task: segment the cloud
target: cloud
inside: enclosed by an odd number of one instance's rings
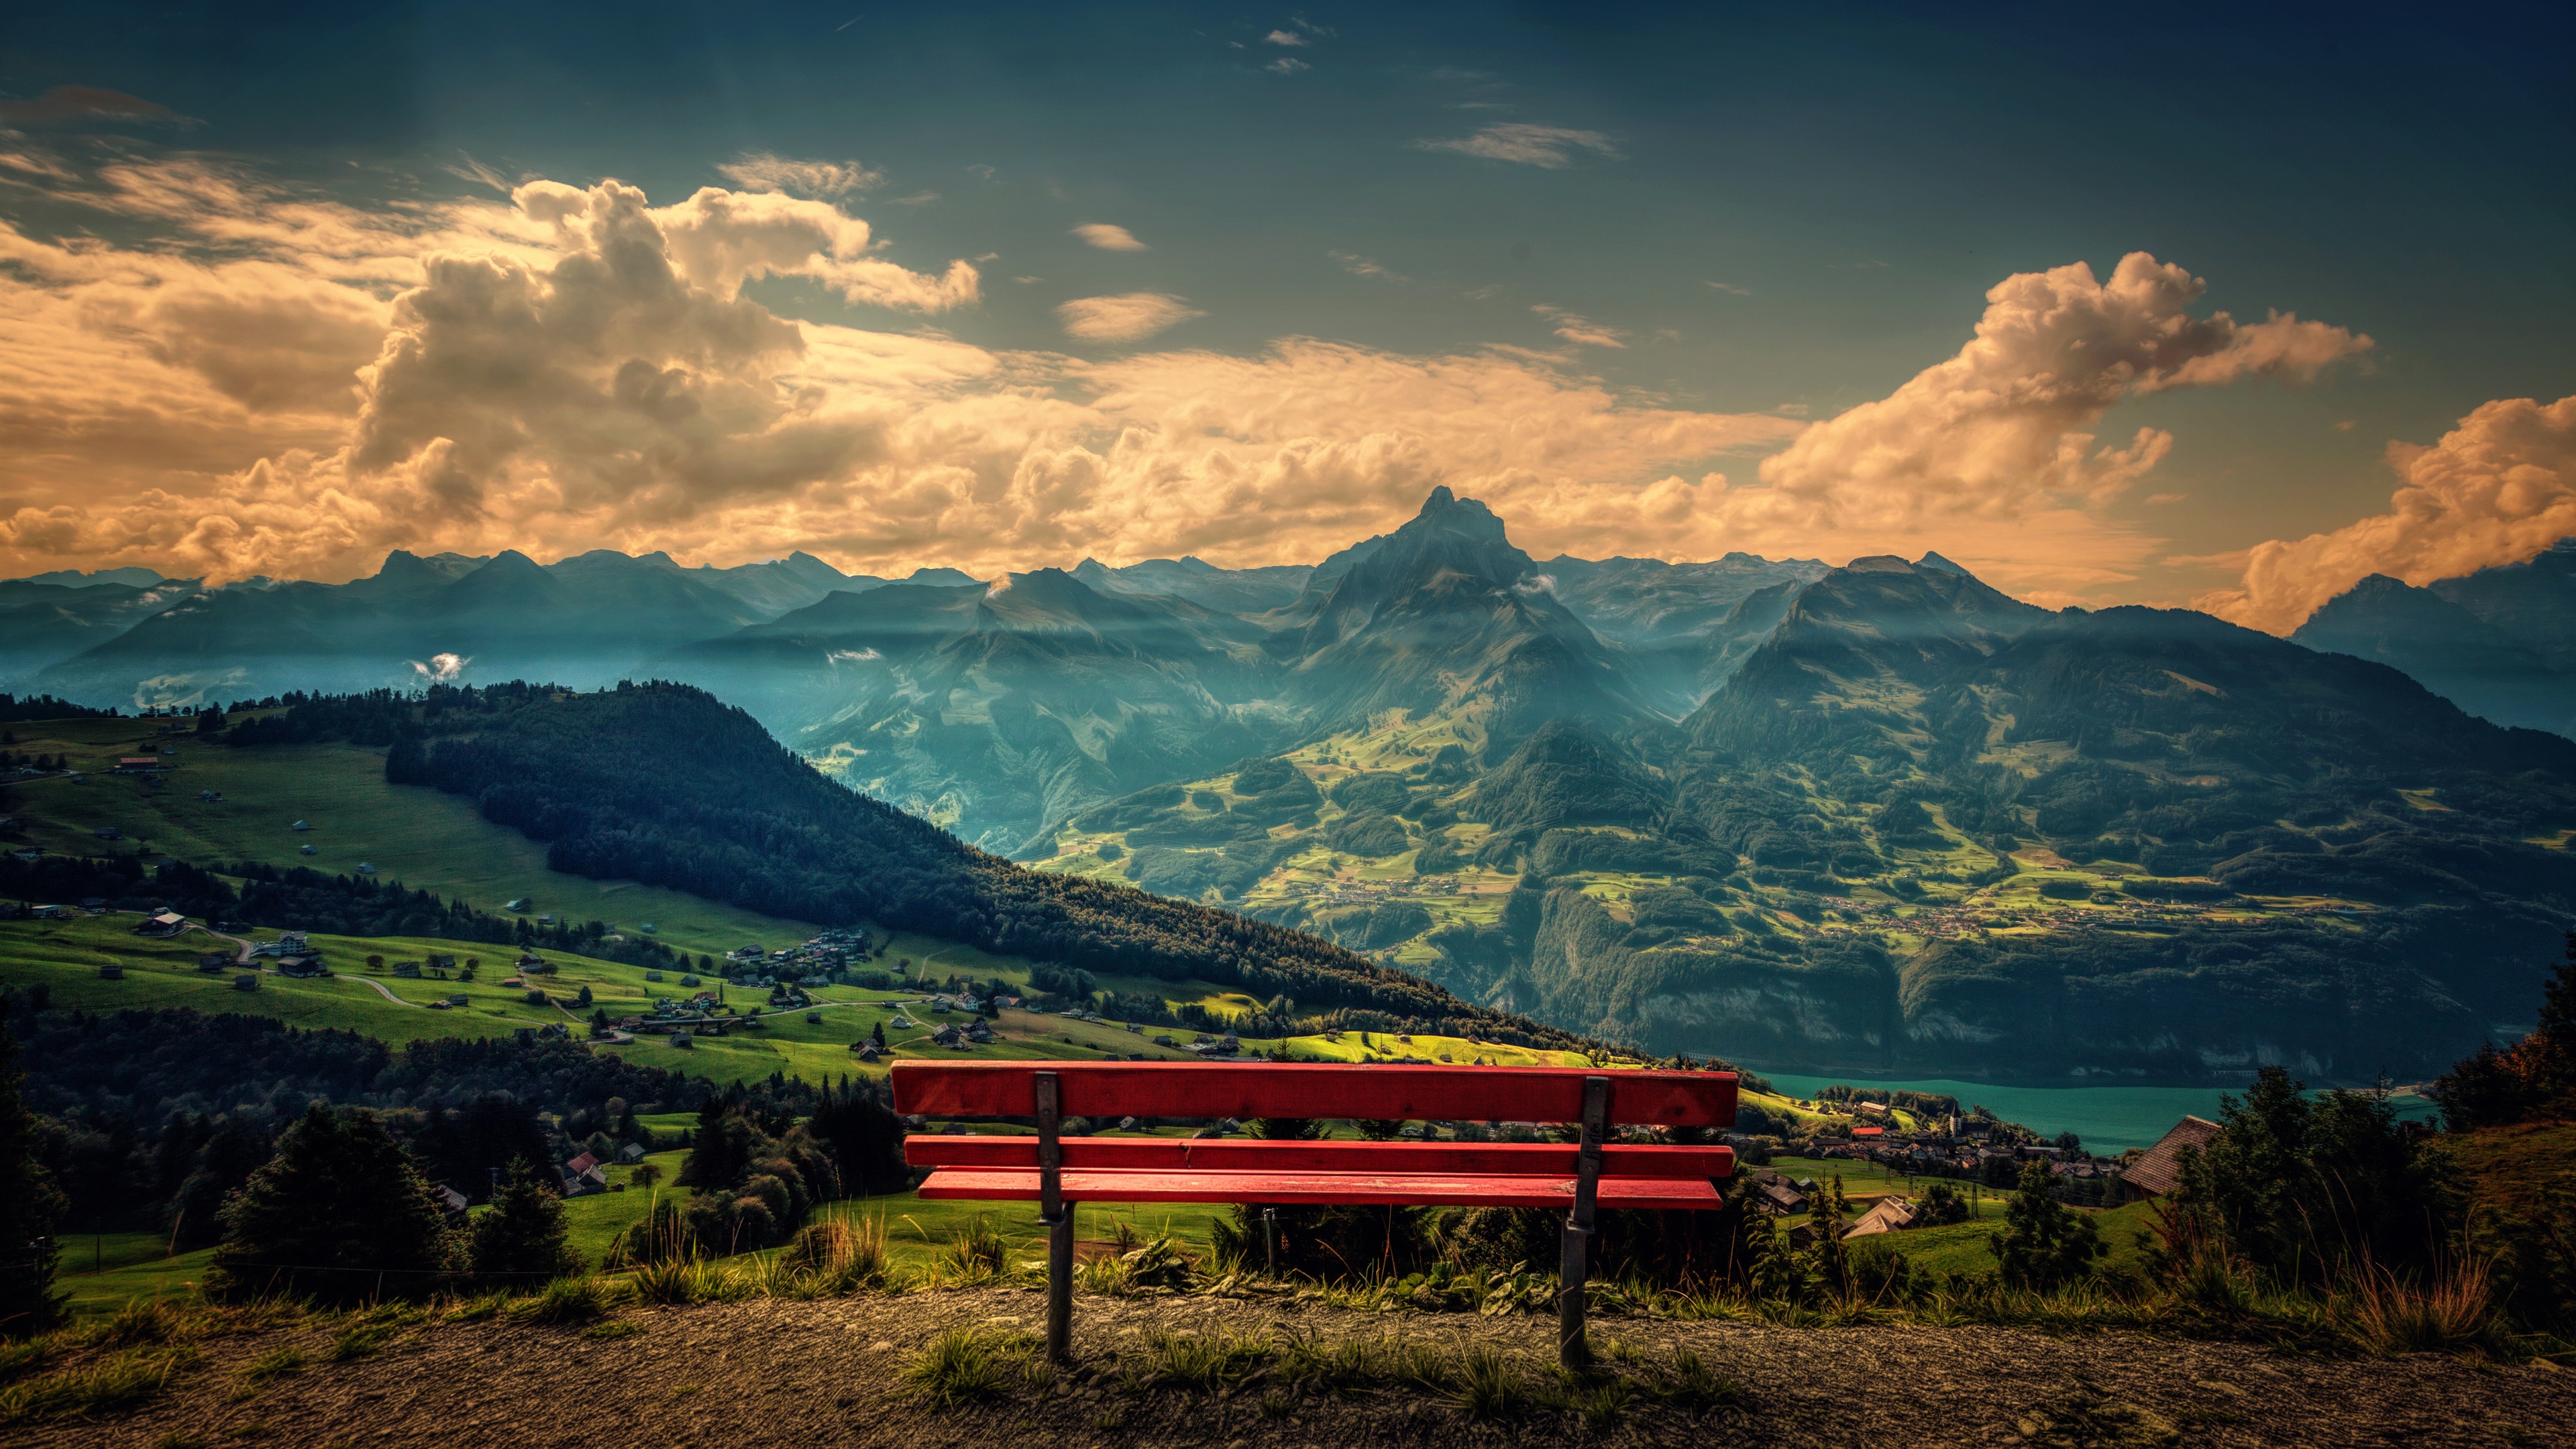
[[[1724,282],[1711,280],[1706,282],[1707,286],[1715,290],[1731,294],[1748,296],[1752,294],[1749,288]]]
[[[1594,322],[1564,309],[1544,304],[1536,304],[1531,310],[1554,323],[1553,331],[1560,339],[1579,345],[1612,348],[1626,348],[1625,333],[1612,327]]]
[[[2492,401],[2478,407],[2431,448],[2392,442],[2387,458],[2404,483],[2391,497],[2389,511],[2295,541],[2267,540],[2248,551],[2239,587],[2206,595],[2196,605],[2251,627],[2284,634],[2298,627],[2316,608],[2370,574],[2386,574],[2419,586],[2487,567],[2525,561],[2576,530],[2576,395],[2545,405],[2531,398]]]
[[[1560,170],[1571,164],[1575,150],[1587,150],[1614,160],[1622,155],[1607,136],[1600,132],[1526,123],[1503,123],[1485,128],[1468,137],[1451,139],[1426,139],[1413,143],[1419,149],[1445,151]]]
[[[442,652],[433,655],[429,661],[410,661],[410,666],[418,679],[432,683],[451,683],[460,678],[471,661],[469,657],[450,652]]]
[[[2005,279],[1967,345],[1884,398],[1827,421],[1697,410],[1621,393],[1581,371],[1575,350],[1411,354],[1290,336],[1246,356],[1201,349],[1007,350],[791,313],[744,294],[756,278],[791,276],[927,314],[972,300],[973,269],[912,273],[892,263],[865,224],[813,199],[708,189],[658,208],[632,186],[526,183],[512,194],[357,206],[208,163],[121,161],[54,191],[119,219],[110,239],[43,240],[0,226],[0,452],[10,460],[10,501],[0,509],[0,572],[136,561],[179,577],[348,577],[374,571],[388,548],[556,556],[604,546],[722,564],[808,550],[844,568],[891,575],[939,561],[987,578],[1045,563],[1197,555],[1228,566],[1307,561],[1408,518],[1431,486],[1485,499],[1532,552],[1713,557],[1732,549],[1829,558],[1931,547],[2033,597],[2091,598],[2153,557],[2160,543],[2104,512],[2161,452],[2160,433],[2106,447],[2092,436],[2118,401],[2169,387],[2309,375],[2367,341],[2311,322],[2191,316],[2199,283],[2139,256],[2100,284],[2081,266]],[[1180,298],[1142,293],[1066,304],[1096,340],[1135,342],[1197,311]]]
[[[443,163],[441,168],[460,178],[486,187],[502,195],[509,195],[512,185],[491,168],[469,155],[460,153],[459,160],[453,163]]]
[[[1105,223],[1090,223],[1072,227],[1072,233],[1094,248],[1122,252],[1137,252],[1147,250],[1147,245],[1136,238],[1124,227]]]
[[[1133,293],[1078,299],[1064,303],[1056,309],[1066,334],[1080,339],[1099,341],[1133,341],[1151,337],[1181,322],[1207,314],[1186,304],[1185,299],[1162,293]]]
[[[1262,68],[1283,76],[1293,75],[1307,70],[1311,68],[1307,62],[1294,57],[1283,56],[1270,62]]]
[[[958,259],[943,274],[916,273],[875,255],[870,226],[825,203],[769,193],[738,193],[704,187],[680,204],[650,213],[672,259],[696,283],[728,296],[746,281],[769,276],[805,276],[832,288],[850,302],[925,312],[945,311],[977,301],[981,278],[972,264]],[[587,192],[548,181],[523,186],[514,195],[522,210],[576,229],[594,224],[603,187]],[[617,188],[640,204],[643,194]]]
[[[1304,35],[1283,29],[1273,29],[1265,38],[1266,43],[1277,46],[1292,47],[1301,47],[1310,44]]]
[[[787,159],[767,152],[747,153],[716,169],[744,188],[757,192],[774,192],[809,198],[831,198],[863,193],[885,182],[884,174],[851,160],[836,162]]]
[[[1333,251],[1326,254],[1342,265],[1344,269],[1353,275],[1401,282],[1409,279],[1369,257],[1341,251]]]
[[[38,125],[87,120],[146,121],[185,124],[188,119],[162,105],[111,89],[78,85],[57,85],[36,99],[24,101],[0,101],[0,125]]]
[[[2102,518],[2101,511],[2154,468],[2172,446],[2170,433],[2143,427],[2123,442],[2101,442],[2094,430],[2124,398],[2261,377],[2302,380],[2373,345],[2344,329],[2280,314],[2248,326],[2221,312],[2197,318],[2189,311],[2206,286],[2186,271],[2140,252],[2125,256],[2104,282],[2084,263],[2011,276],[1990,290],[1974,336],[1956,356],[1921,372],[1890,395],[1816,424],[1758,468],[1759,486],[1730,488],[1709,505],[1744,548],[1815,546],[1820,539],[1857,552],[1938,550],[2010,587],[2089,587],[2133,577],[2155,542]]]

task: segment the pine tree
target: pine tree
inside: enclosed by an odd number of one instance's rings
[[[2075,1280],[2091,1270],[2092,1262],[2108,1250],[2092,1220],[2054,1201],[2048,1194],[2054,1180],[2044,1164],[2033,1161],[2022,1170],[2015,1195],[2007,1209],[2005,1230],[1993,1242],[2005,1281],[2017,1287],[2047,1289]]]
[[[388,1297],[415,1297],[437,1288],[453,1264],[454,1236],[435,1191],[374,1112],[361,1108],[339,1113],[318,1100],[280,1137],[276,1152],[221,1209],[226,1233],[214,1256],[206,1287],[211,1297],[239,1299],[278,1293],[339,1305]]]
[[[64,1196],[36,1155],[34,1117],[23,1107],[17,1045],[4,1026],[0,1026],[0,1335],[25,1336],[53,1327],[68,1296],[54,1291],[53,1283],[59,1249],[53,1232],[66,1205]]]
[[[515,1161],[489,1207],[475,1215],[467,1231],[467,1258],[475,1276],[495,1280],[494,1287],[525,1287],[556,1277],[581,1271],[582,1256],[568,1245],[563,1205],[524,1157]]]

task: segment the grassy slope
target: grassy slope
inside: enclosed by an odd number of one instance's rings
[[[635,882],[594,881],[547,870],[545,846],[481,819],[469,801],[425,788],[391,785],[383,778],[383,750],[340,744],[230,748],[153,735],[158,721],[82,720],[13,725],[23,752],[68,754],[87,782],[48,777],[11,788],[27,842],[68,855],[147,844],[152,851],[207,865],[253,859],[345,875],[370,862],[382,880],[395,880],[495,912],[509,899],[528,897],[531,912],[578,922],[596,919],[629,931],[651,922],[663,942],[695,953],[720,953],[754,942],[773,949],[809,938],[812,925],[772,918]],[[136,778],[108,775],[115,758],[145,741],[178,749],[167,783],[154,790]],[[111,824],[123,830],[127,842],[104,848],[90,832]],[[200,801],[201,789],[221,793],[222,801]],[[289,829],[300,818],[315,827],[304,833]],[[318,853],[301,857],[296,847],[308,844]]]

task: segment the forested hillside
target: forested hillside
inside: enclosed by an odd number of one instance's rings
[[[1294,930],[1114,884],[1029,871],[965,845],[927,822],[842,788],[770,738],[749,715],[687,685],[632,684],[588,695],[525,685],[295,701],[282,716],[240,728],[241,747],[312,738],[390,739],[387,778],[471,797],[483,815],[548,843],[550,865],[567,873],[661,884],[762,912],[825,923],[869,922],[1099,972],[1210,980],[1306,1011],[1374,1012],[1383,1022],[1529,1044],[1577,1045],[1568,1033],[1461,1002],[1440,988]]]

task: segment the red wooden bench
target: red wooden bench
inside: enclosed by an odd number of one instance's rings
[[[1160,1063],[943,1063],[904,1061],[891,1071],[895,1109],[907,1115],[941,1118],[1035,1117],[1037,1136],[915,1135],[906,1138],[907,1162],[935,1169],[919,1191],[927,1199],[1036,1200],[1050,1233],[1047,1352],[1059,1360],[1069,1353],[1074,1203],[1081,1201],[1562,1207],[1568,1210],[1561,1264],[1560,1353],[1569,1366],[1589,1360],[1583,1325],[1587,1251],[1597,1208],[1712,1209],[1720,1204],[1713,1180],[1731,1175],[1734,1154],[1724,1146],[1627,1145],[1607,1140],[1618,1126],[1716,1127],[1734,1120],[1738,1080],[1730,1073],[1533,1068]],[[1582,1124],[1576,1145],[1061,1137],[1063,1119],[1139,1117],[1460,1120]]]

